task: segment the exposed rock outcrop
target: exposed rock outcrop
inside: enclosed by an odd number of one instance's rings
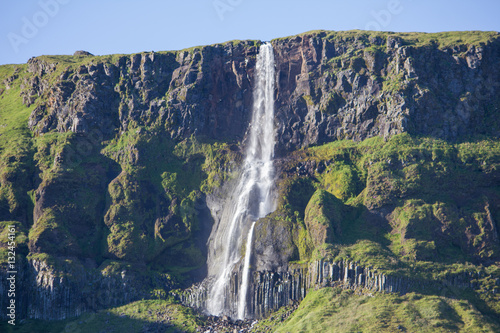
[[[156,298],[162,295],[151,295],[151,290],[155,288],[167,289],[174,286],[168,275],[155,274],[149,275],[125,268],[118,271],[110,271],[111,266],[100,269],[93,267],[93,263],[89,262],[85,265],[80,264],[74,259],[67,259],[56,269],[44,259],[29,259],[17,264],[17,294],[15,298],[17,307],[16,318],[21,319],[62,320],[104,308],[116,306],[146,298]],[[3,269],[0,273],[0,291],[3,295],[7,295],[6,282],[8,276]],[[7,297],[2,297],[1,306],[6,308],[9,300]],[[2,319],[6,318],[6,313],[2,311]]]
[[[395,36],[370,37],[369,33],[350,34],[331,37],[325,32],[280,39],[274,42],[278,77],[276,105],[279,143],[282,149],[291,149],[330,141],[336,139],[350,139],[359,140],[378,135],[387,137],[404,132],[454,140],[473,133],[481,133],[500,136],[500,126],[493,116],[498,113],[498,107],[491,101],[498,101],[500,90],[498,66],[500,60],[498,56],[499,45],[497,37],[490,45],[470,46],[463,44],[442,48],[436,43],[421,47],[414,45],[403,38]],[[492,126],[485,125],[491,122]]]
[[[93,56],[93,54],[87,51],[81,50],[77,50],[79,51],[75,51],[73,55],[76,56]]]
[[[37,75],[26,83],[26,96],[47,94],[46,102],[41,103],[32,113],[29,123],[30,128],[36,133],[45,133],[52,130],[63,132],[88,133],[94,129],[98,130],[106,137],[116,129],[125,132],[131,122],[150,125],[156,123],[166,126],[173,138],[183,138],[192,134],[203,135],[216,139],[231,138],[242,139],[247,127],[247,120],[252,97],[251,87],[256,55],[258,48],[255,42],[248,41],[237,44],[230,43],[196,48],[186,51],[159,53],[152,52],[119,57],[113,62],[95,60],[77,67],[65,69],[57,82],[49,88],[42,74],[52,71],[54,66],[41,59],[31,59],[29,71]]]
[[[499,98],[499,37],[492,35],[486,44],[470,45],[459,40],[455,44],[441,45],[436,42],[422,43],[413,35],[381,34],[374,36],[367,32],[332,33],[314,32],[272,41],[275,52],[277,72],[276,110],[279,149],[283,151],[339,139],[363,139],[379,135],[387,137],[404,132],[455,140],[473,133],[499,136],[498,107],[494,104]],[[48,86],[47,74],[54,71],[56,65],[41,59],[30,59],[29,71],[35,75],[24,84],[25,103],[32,104],[37,96],[46,95],[46,100],[32,112],[30,126],[37,134],[52,130],[86,132],[96,127],[107,133],[118,127],[123,132],[132,121],[141,124],[159,123],[169,128],[172,138],[183,138],[195,133],[217,139],[241,140],[246,130],[252,96],[252,85],[258,42],[246,42],[201,47],[186,51],[159,53],[145,53],[119,57],[112,61],[98,58],[77,68],[64,70],[54,85]]]

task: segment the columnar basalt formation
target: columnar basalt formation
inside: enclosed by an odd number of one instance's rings
[[[18,305],[16,315],[20,318],[27,318],[45,320],[62,320],[78,316],[84,313],[121,305],[138,300],[159,296],[151,294],[151,288],[171,288],[172,284],[167,275],[142,276],[136,272],[130,272],[126,270],[106,273],[83,265],[67,265],[65,269],[56,270],[48,265],[44,260],[32,259],[19,264],[17,279],[18,288],[16,299]],[[7,296],[6,281],[8,275],[1,273],[0,278],[0,292]]]
[[[257,271],[253,272],[249,301],[249,315],[255,318],[263,318],[279,308],[304,299],[309,290],[332,286],[347,289],[353,289],[363,293],[375,293],[380,292],[404,294],[426,290],[443,290],[452,287],[464,290],[477,288],[477,273],[467,272],[456,274],[450,274],[441,280],[429,281],[418,280],[407,276],[399,276],[392,274],[381,273],[376,268],[364,267],[355,262],[343,261],[338,262],[319,260],[306,265],[298,265],[283,272]],[[207,288],[205,282],[193,286],[181,293],[174,294],[184,304],[199,309],[203,311],[208,297]],[[238,289],[239,274],[235,272],[232,276],[230,285],[226,290],[227,302],[235,301]]]

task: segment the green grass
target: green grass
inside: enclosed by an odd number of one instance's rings
[[[409,276],[416,274],[412,267],[422,267],[419,278],[429,281],[438,277],[440,271],[448,271],[455,265],[461,265],[463,272],[468,270],[466,263],[490,258],[494,261],[500,254],[498,245],[494,240],[489,216],[498,216],[497,208],[493,208],[500,200],[500,194],[492,183],[500,166],[500,144],[496,139],[480,138],[461,143],[449,143],[442,140],[401,134],[386,141],[379,137],[371,138],[359,143],[347,140],[334,142],[298,151],[290,156],[288,169],[295,170],[297,164],[309,161],[328,164],[322,173],[316,172],[312,178],[285,178],[280,185],[289,190],[281,191],[284,219],[293,220],[295,213],[302,217],[306,205],[310,205],[308,216],[315,215],[320,222],[325,220],[321,212],[325,204],[319,204],[308,187],[329,192],[342,200],[338,210],[342,216],[338,236],[335,240],[327,240],[325,245],[315,244],[315,253],[310,258],[315,259],[325,256],[333,260],[345,259],[359,262],[366,266],[373,266],[386,273]],[[308,222],[308,233],[314,236],[322,228]],[[387,218],[377,217],[377,209],[384,209]]]
[[[4,90],[0,97],[0,148],[4,154],[26,146],[31,134],[27,126],[29,115],[35,106],[26,107],[22,101],[20,84],[24,75],[25,65],[14,66],[10,65],[0,66],[0,77],[11,75],[17,70],[20,76],[11,83],[11,88]]]
[[[133,54],[118,54],[102,55],[86,56],[80,55],[76,56],[72,55],[42,55],[37,57],[37,59],[48,63],[57,64],[57,67],[61,69],[75,69],[83,65],[86,66],[92,64],[106,63],[111,64],[117,64],[121,58],[125,57],[129,58],[137,54],[147,54],[151,51],[144,51]],[[259,45],[261,41],[255,40],[233,40],[222,43],[217,43],[210,45],[203,45],[195,46],[179,50],[165,50],[155,52],[156,54],[165,55],[171,55],[175,58],[179,53],[186,52],[192,53],[196,51],[200,52],[203,48],[213,46],[224,46],[230,44],[236,47],[240,44],[250,42],[249,46]],[[1,77],[3,72],[0,68],[0,75]],[[8,73],[7,67],[4,72]],[[17,66],[15,65],[5,65],[8,66]]]
[[[500,141],[487,138],[466,138],[463,142],[453,143],[435,139],[401,134],[386,140],[378,136],[359,143],[342,140],[292,153],[289,160],[291,171],[300,162],[314,161],[326,165],[323,172],[316,172],[309,178],[286,174],[279,185],[281,195],[277,211],[267,221],[284,228],[292,238],[285,245],[295,260],[302,263],[325,256],[335,260],[353,260],[386,272],[427,280],[442,279],[444,272],[488,271],[489,277],[478,278],[481,292],[471,298],[474,305],[496,314],[500,313],[492,282],[500,273],[492,269],[493,265],[483,268],[469,262],[498,262],[500,249],[493,239],[493,222],[500,229],[500,191],[495,184],[500,169]],[[46,94],[29,107],[22,104],[21,83],[33,75],[26,72],[27,65],[0,65],[0,78],[16,76],[8,89],[2,78],[0,86],[0,211],[5,219],[19,226],[18,243],[26,250],[28,239],[35,245],[43,237],[45,251],[55,254],[79,246],[82,253],[103,255],[132,261],[145,261],[160,272],[168,271],[179,278],[203,264],[205,258],[192,240],[199,228],[194,204],[205,194],[211,194],[235,175],[242,156],[230,142],[215,142],[192,137],[179,141],[167,139],[175,124],[139,126],[132,122],[125,133],[94,146],[94,150],[75,163],[64,163],[64,159],[82,138],[72,133],[48,133],[34,137],[27,125],[30,114],[38,104],[45,102]],[[498,38],[497,32],[395,33],[356,31],[338,32],[318,31],[303,34],[320,36],[333,41],[341,40],[356,41],[356,45],[330,62],[331,75],[349,66],[364,76],[366,68],[361,57],[367,54],[384,54],[387,37],[399,37],[403,45],[444,48],[459,46],[460,51]],[[57,65],[54,71],[43,76],[49,85],[55,84],[64,70],[74,70],[83,65],[117,63],[123,55],[103,56],[40,56],[38,60]],[[66,185],[56,188],[60,196],[55,204],[44,211],[35,227],[28,211],[33,211],[37,170],[43,186],[60,182]],[[404,88],[402,78],[393,71],[382,78],[375,73],[370,74],[382,83],[383,93],[391,94]],[[86,185],[110,181],[91,172],[102,167],[115,179],[103,192],[102,203]],[[101,216],[85,214],[104,210],[106,230],[92,229],[93,239],[71,229],[82,225],[80,221],[94,221],[104,229]],[[323,112],[334,113],[343,103],[342,95],[331,95],[323,104]],[[470,311],[448,300],[441,300],[454,310],[460,318],[468,318]],[[158,53],[167,56],[173,67],[179,51]],[[303,96],[304,102],[310,106],[316,102],[316,94]],[[156,223],[159,210],[163,216],[169,216],[168,224]],[[374,37],[382,38],[382,46],[373,46],[369,40]],[[431,315],[419,310],[420,315],[433,325]],[[88,240],[106,240],[103,249]],[[32,253],[32,257],[50,260],[50,255]],[[321,235],[329,226],[334,232],[326,237]],[[55,240],[48,236],[56,233],[65,237]],[[461,319],[465,327],[474,320]],[[66,216],[76,216],[82,220],[68,220]],[[84,179],[86,184],[71,182],[76,179]],[[240,40],[224,43],[238,45]],[[412,301],[418,310],[420,302]],[[191,52],[202,47],[183,50]]]
[[[178,274],[198,268],[206,259],[193,248],[191,243],[193,234],[199,229],[195,204],[201,198],[202,192],[209,193],[231,177],[236,169],[239,158],[238,154],[232,151],[227,143],[203,142],[194,137],[178,142],[165,138],[166,135],[151,134],[162,130],[155,127],[132,127],[121,136],[105,143],[102,153],[120,164],[122,172],[108,187],[111,203],[105,217],[105,222],[109,229],[107,240],[108,250],[119,258],[130,260],[144,258],[149,262],[154,261],[155,266],[162,266],[171,273]],[[146,201],[153,207],[164,206],[168,211],[163,215],[174,214],[169,219],[168,226],[165,222],[153,224],[147,222],[156,220],[157,209],[144,209]],[[189,254],[172,256],[179,251],[174,248],[182,243],[185,249],[192,249]],[[146,191],[140,189],[148,187]]]
[[[28,253],[28,249],[27,244],[28,240],[26,228],[18,221],[2,221],[0,224],[0,264],[7,263],[10,252],[14,251],[17,258],[16,261],[19,262],[20,258]],[[11,226],[14,226],[15,230],[13,234],[11,231]]]
[[[342,31],[313,30],[296,35],[274,39],[273,41],[287,40],[296,36],[319,36],[330,40],[338,39],[348,41],[358,40],[367,46],[371,46],[370,38],[378,37],[385,41],[389,37],[401,38],[404,45],[411,45],[420,47],[435,44],[441,49],[458,45],[478,45],[487,43],[499,37],[499,33],[494,31],[463,31],[431,33],[414,32],[402,33],[358,30]]]
[[[285,307],[273,313],[255,326],[252,332],[394,332],[402,331],[413,332],[494,332],[500,329],[498,319],[482,314],[468,299],[412,293],[401,296],[394,294],[384,294],[358,293],[351,290],[343,290],[335,288],[324,288],[316,291],[310,290],[296,311],[289,316],[291,310]],[[163,329],[167,332],[196,332],[204,323],[204,318],[193,311],[170,300],[151,300],[134,302],[123,306],[85,314],[79,317],[62,321],[43,321],[29,320],[21,325],[11,327],[4,324],[0,328],[5,332],[35,333],[40,332],[48,333],[93,332],[141,332],[147,329],[154,331]]]
[[[35,106],[27,107],[23,105],[21,94],[21,83],[26,74],[26,65],[8,65],[4,66],[0,66],[0,75],[5,75],[4,77],[11,77],[16,78],[9,85],[9,90],[2,79],[0,83],[0,182],[0,214],[4,214],[4,219],[24,221],[32,217],[26,212],[30,206],[30,200],[27,194],[29,190],[30,176],[33,172],[33,164],[32,159],[33,149],[31,139],[32,135],[28,128],[28,117]]]
[[[182,306],[170,300],[147,300],[130,303],[124,306],[99,311],[95,313],[88,313],[76,318],[70,319],[63,321],[53,321],[49,322],[45,321],[29,320],[25,323],[14,327],[0,326],[3,332],[36,333],[85,333],[106,332],[127,333],[144,332],[145,328],[153,332],[161,330],[161,332],[196,332],[197,329],[203,322],[200,316],[195,314],[193,310]]]
[[[401,33],[395,34],[402,38],[408,45],[423,46],[428,45],[435,42],[441,49],[458,45],[478,45],[490,42],[494,39],[498,39],[500,33],[493,31],[449,31],[451,32],[428,33]]]
[[[314,253],[308,258],[314,260],[324,258],[334,261],[344,260],[359,262],[361,266],[375,268],[379,272],[429,284],[465,274],[472,274],[472,282],[479,284],[477,291],[448,288],[440,289],[436,287],[417,288],[413,291],[427,294],[419,302],[404,297],[396,300],[417,309],[415,320],[424,327],[423,331],[495,331],[497,323],[492,326],[489,317],[498,317],[500,296],[493,293],[495,282],[500,276],[497,266],[499,247],[493,236],[497,213],[500,194],[494,184],[500,165],[500,141],[487,138],[474,138],[457,144],[435,139],[401,134],[387,140],[377,137],[358,143],[350,141],[339,141],[298,151],[291,155],[287,169],[295,170],[296,165],[310,161],[328,164],[322,173],[317,172],[311,177],[295,178],[293,183],[296,188],[289,192],[284,190],[282,202],[296,202],[294,210],[300,215],[303,208],[302,202],[309,201],[306,218],[315,215],[319,224],[326,221],[321,213],[326,207],[312,193],[305,191],[305,184],[312,184],[314,188],[336,195],[340,200],[341,219],[339,236],[336,240],[326,239],[324,244],[315,244]],[[376,321],[386,315],[364,319],[358,318],[360,327],[350,322],[337,326],[351,313],[355,313],[372,297],[351,303],[347,303],[336,308],[323,302],[321,306],[307,306],[285,325],[282,331],[321,331],[331,327],[333,332],[368,331],[394,331],[395,320],[384,319],[388,325],[378,325]],[[405,320],[406,316],[402,311],[397,323],[411,331],[416,331],[415,326]],[[339,194],[341,188],[357,188],[357,196]],[[315,238],[318,227],[309,222],[307,232]],[[484,267],[471,263],[491,258],[491,265]],[[284,211],[284,219],[291,219],[293,215],[290,209]],[[335,214],[330,213],[330,228],[334,227]],[[366,313],[375,313],[378,306],[373,305]],[[302,193],[299,200],[291,200],[295,193]],[[384,212],[386,218],[377,217],[378,211]],[[454,313],[455,319],[446,317],[448,312]],[[389,313],[397,312],[402,309],[390,308]],[[377,296],[378,302],[390,296]],[[289,184],[291,179],[285,178],[282,184]],[[324,307],[332,307],[331,315]],[[449,309],[440,313],[440,306]],[[434,310],[426,312],[426,306]],[[357,178],[345,176],[355,174]],[[440,295],[451,298],[440,299]]]
[[[325,288],[317,291],[310,291],[299,307],[286,322],[274,328],[276,332],[396,332],[404,330],[410,332],[492,332],[500,330],[499,323],[481,314],[472,304],[465,300],[460,300],[437,296],[429,296],[412,293],[402,296],[391,294],[357,294],[350,290],[345,290],[330,288]]]

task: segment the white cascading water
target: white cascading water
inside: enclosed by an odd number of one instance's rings
[[[275,208],[273,197],[274,173],[273,161],[275,140],[274,127],[274,87],[275,77],[273,47],[270,43],[261,44],[256,64],[256,80],[253,93],[253,114],[249,129],[248,145],[241,175],[231,195],[226,201],[219,224],[214,227],[209,240],[208,271],[209,276],[213,278],[214,282],[210,289],[207,301],[207,312],[216,315],[227,315],[236,314],[239,319],[243,319],[246,315],[247,294],[252,246],[252,238],[255,221],[271,213]],[[245,235],[247,240],[243,271],[242,282],[238,289],[238,304],[226,304],[224,292],[230,282],[232,272],[236,265],[241,259],[241,249]]]
[[[244,265],[242,275],[242,279],[241,288],[239,289],[237,314],[239,319],[245,318],[245,313],[247,301],[247,296],[249,275],[251,255],[253,235],[253,231],[255,226],[255,222],[253,222],[247,237],[246,250],[245,254]]]

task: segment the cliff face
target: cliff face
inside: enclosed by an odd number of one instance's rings
[[[500,135],[496,109],[500,88],[498,83],[499,45],[497,33],[470,33],[466,38],[484,38],[484,43],[469,43],[460,35],[389,34],[348,32],[344,33],[317,32],[272,41],[275,52],[277,75],[276,97],[278,136],[280,148],[289,150],[333,140],[348,139],[360,140],[379,135],[387,137],[403,132],[454,140],[474,134]],[[28,71],[35,75],[25,83],[24,104],[31,105],[34,96],[46,95],[46,100],[31,113],[29,126],[36,134],[51,131],[83,133],[98,127],[104,134],[116,128],[126,130],[131,122],[148,125],[159,123],[168,128],[173,139],[184,138],[194,133],[216,139],[242,140],[247,127],[256,54],[258,50],[258,42],[242,42],[202,47],[187,51],[163,53],[146,53],[100,60],[65,69],[50,84],[44,77],[57,70],[57,65],[36,58],[30,61]]]
[[[115,129],[126,131],[132,122],[144,125],[159,124],[167,128],[171,137],[177,139],[194,134],[220,140],[229,138],[241,140],[246,130],[248,114],[252,96],[251,87],[258,45],[254,41],[202,47],[184,51],[160,53],[151,52],[127,56],[90,60],[85,64],[59,69],[54,83],[47,83],[45,78],[56,71],[56,66],[41,59],[31,59],[27,70],[35,76],[25,84],[25,96],[46,95],[46,102],[40,103],[32,113],[29,122],[30,129],[38,134],[54,131],[62,132],[87,133],[97,129],[104,135],[111,135]],[[28,96],[24,101],[29,105],[33,102]]]
[[[0,218],[2,230],[15,223],[18,263],[22,268],[20,301],[32,304],[22,318],[62,319],[87,311],[149,297],[164,297],[172,286],[185,286],[205,276],[206,242],[216,214],[223,204],[221,198],[237,174],[250,116],[256,57],[260,41],[237,41],[173,52],[153,52],[122,56],[44,56],[32,59],[25,65],[0,67],[0,105]],[[290,274],[289,262],[324,257],[360,260],[360,256],[386,270],[407,269],[410,262],[429,261],[445,265],[457,263],[449,258],[489,265],[499,261],[497,222],[500,218],[498,138],[500,134],[500,40],[497,33],[404,34],[361,32],[320,32],[273,40],[276,63],[277,186],[280,193],[277,211],[257,223],[255,230],[254,276],[270,274]],[[256,300],[276,292],[255,281]],[[7,232],[0,233],[0,244],[5,254],[8,240]],[[257,301],[253,311],[260,316],[274,307],[261,308]],[[368,239],[371,251],[363,252],[357,242]],[[373,138],[362,143],[326,144],[350,138],[358,142]],[[104,295],[95,290],[108,290]]]
[[[342,139],[362,140],[377,135],[388,137],[403,132],[453,140],[474,134],[500,135],[500,128],[496,118],[499,92],[498,75],[498,42],[475,46],[459,43],[445,47],[439,44],[444,42],[431,37],[429,43],[423,43],[422,37],[413,38],[411,34],[397,36],[374,34],[351,34],[320,33],[280,39],[275,42],[278,83],[277,102],[280,146],[285,149],[295,148]]]
[[[36,258],[20,262],[17,267],[20,273],[17,277],[18,292],[16,317],[21,319],[62,320],[102,309],[122,305],[140,299],[156,298],[162,296],[151,291],[156,288],[158,290],[172,288],[173,284],[166,274],[147,275],[131,269],[125,265],[121,266],[110,264],[105,264],[100,271],[90,261],[77,263],[69,259],[61,259],[56,263],[46,258]],[[7,275],[0,274],[0,292],[7,296]]]

